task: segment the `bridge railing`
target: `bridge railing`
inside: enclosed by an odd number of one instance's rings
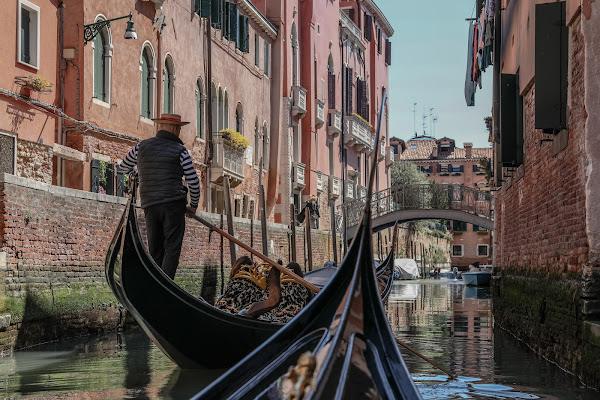
[[[492,194],[462,185],[432,183],[434,184],[409,184],[395,186],[373,194],[372,201],[372,217],[376,218],[396,211],[411,210],[457,210],[480,216],[492,220]],[[364,198],[344,203],[340,207],[347,220],[347,226],[353,226],[359,223],[364,204]]]

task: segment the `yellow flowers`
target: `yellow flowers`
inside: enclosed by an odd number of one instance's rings
[[[46,77],[35,75],[31,76],[28,76],[27,79],[29,85],[31,86],[32,90],[41,91],[45,89],[49,88],[53,85],[45,78]]]
[[[219,132],[225,140],[233,147],[237,149],[242,150],[246,149],[250,144],[249,140],[242,135],[238,132],[232,129],[223,129]]]
[[[351,115],[358,119],[367,124],[368,126],[372,128],[373,127],[368,121],[363,118],[358,114],[356,113],[354,113]]]

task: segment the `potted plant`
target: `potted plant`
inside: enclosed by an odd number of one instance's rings
[[[230,146],[238,150],[242,151],[246,149],[250,144],[249,140],[240,133],[232,129],[222,129],[219,133]]]
[[[30,97],[31,91],[35,91],[41,93],[48,93],[52,92],[52,84],[45,77],[37,75],[32,75],[28,76],[19,76],[15,77],[15,83],[21,86],[21,94],[25,96]]]

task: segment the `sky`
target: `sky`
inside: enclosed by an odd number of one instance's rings
[[[475,106],[467,107],[464,95],[464,85],[466,72],[468,32],[469,22],[464,19],[474,17],[475,0],[374,0],[393,27],[392,46],[392,64],[389,71],[390,120],[391,136],[406,140],[414,136],[414,122],[413,103],[416,103],[416,129],[419,135],[423,134],[423,113],[425,117],[425,134],[440,138],[446,136],[455,140],[458,147],[463,147],[463,142],[472,142],[474,147],[489,147],[488,136],[483,117],[491,115],[492,103],[493,68],[489,67],[482,74],[482,90],[478,86],[475,96]],[[437,120],[431,129],[430,107]]]

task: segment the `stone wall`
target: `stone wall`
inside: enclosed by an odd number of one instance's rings
[[[542,142],[543,133],[535,128],[535,83],[530,84],[523,93],[524,162],[503,185],[496,198],[496,226],[494,260],[500,275],[494,282],[494,320],[528,343],[536,352],[578,375],[587,383],[600,387],[600,344],[597,336],[593,336],[594,321],[600,318],[600,309],[591,306],[588,299],[582,298],[583,272],[590,263],[590,253],[586,222],[586,170],[588,162],[586,158],[585,127],[587,115],[584,104],[586,85],[583,75],[585,60],[585,50],[579,14],[570,25],[569,56],[568,129],[553,137],[553,142]],[[592,293],[599,293],[600,289],[595,281]]]
[[[52,162],[53,152],[52,147],[30,141],[17,139],[17,175],[26,178],[50,184],[52,183],[52,178],[53,166]]]

